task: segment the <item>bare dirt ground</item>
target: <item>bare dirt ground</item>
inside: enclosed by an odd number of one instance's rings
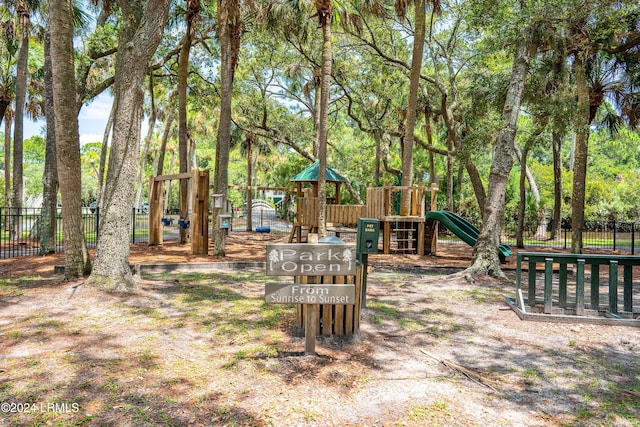
[[[356,426],[640,426],[640,328],[521,321],[505,303],[505,295],[514,296],[515,284],[486,278],[472,284],[447,274],[469,265],[472,250],[464,245],[441,245],[438,256],[370,255],[367,308],[363,310],[360,335],[355,339],[318,338],[316,356],[304,356],[304,338],[294,329],[295,309],[288,305],[264,304],[264,283],[269,280],[258,270],[197,272],[144,276],[139,279],[140,289],[129,293],[107,293],[82,285],[82,281],[66,282],[53,273],[53,265],[63,265],[62,254],[0,261],[0,425],[103,425]],[[169,242],[161,247],[131,246],[132,264],[217,262],[213,256],[191,256],[188,247]],[[224,261],[265,260],[265,243],[286,241],[284,236],[231,233]],[[512,276],[513,261],[504,268]]]

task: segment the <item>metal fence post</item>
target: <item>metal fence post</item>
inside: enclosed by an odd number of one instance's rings
[[[97,245],[98,238],[100,226],[100,209],[97,205],[96,207],[94,220],[95,222],[95,231],[96,239],[95,244]]]
[[[132,244],[135,244],[136,228],[136,209],[134,206],[132,209]]]
[[[613,249],[615,252],[617,245],[617,224],[615,218],[613,221]]]
[[[631,254],[634,255],[635,253],[635,223],[631,223]]]

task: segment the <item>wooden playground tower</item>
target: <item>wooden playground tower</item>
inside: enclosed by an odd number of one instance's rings
[[[436,195],[439,187],[435,183],[429,188],[423,185],[415,186],[390,186],[376,187],[370,186],[367,190],[367,205],[339,205],[340,181],[327,179],[327,182],[332,182],[336,184],[336,194],[335,203],[326,205],[326,215],[327,229],[332,230],[337,233],[344,232],[355,232],[355,226],[360,217],[373,218],[380,220],[383,239],[383,253],[388,254],[393,252],[425,254],[425,247],[427,253],[435,253],[437,238],[437,223],[432,223],[426,230],[425,225],[425,217],[426,193],[431,192],[430,207],[431,211],[436,209]],[[297,182],[297,204],[296,217],[289,240],[299,242],[306,241],[305,229],[309,233],[316,231],[318,227],[317,221],[318,211],[317,182],[307,180]],[[408,191],[412,195],[409,215],[394,214],[394,199],[404,191]],[[312,184],[311,188],[302,188],[303,181]]]
[[[195,170],[191,173],[184,173],[160,176],[150,176],[149,204],[149,245],[161,245],[163,242],[163,232],[162,215],[164,211],[163,206],[163,185],[165,181],[186,179],[192,181],[192,197],[191,218],[187,226],[191,227],[191,244],[192,254],[197,255],[207,255],[209,246],[208,237],[209,229],[208,225],[209,211],[209,171],[203,171]]]

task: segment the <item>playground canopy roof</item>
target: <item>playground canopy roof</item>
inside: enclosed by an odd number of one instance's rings
[[[317,160],[311,165],[299,173],[289,181],[298,182],[318,182],[319,161]],[[329,167],[327,165],[326,170],[326,182],[346,182],[346,179]]]

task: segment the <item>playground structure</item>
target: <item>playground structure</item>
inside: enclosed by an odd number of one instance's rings
[[[474,246],[481,231],[466,219],[446,210],[436,211],[432,209],[432,211],[428,212],[425,217],[428,225],[437,221],[442,224],[453,233],[470,246]],[[506,258],[512,254],[511,248],[505,244],[500,244],[498,248],[498,253],[501,261],[504,262]],[[435,247],[437,244],[437,239],[435,239],[432,244],[432,253],[435,253]]]
[[[367,202],[363,205],[340,205],[341,186],[347,180],[327,166],[326,171],[326,182],[335,186],[334,197],[328,198],[326,206],[326,227],[338,236],[342,233],[354,233],[359,218],[370,218],[379,220],[382,233],[382,253],[428,254],[437,254],[438,224],[442,224],[466,243],[474,246],[479,235],[479,230],[465,219],[447,211],[437,211],[436,200],[438,185],[392,186],[388,184],[381,187],[368,186],[367,191]],[[209,214],[209,172],[195,170],[189,173],[150,177],[149,206],[149,245],[161,245],[163,241],[163,227],[166,219],[162,218],[163,208],[163,181],[191,179],[192,207],[190,221],[179,220],[182,228],[191,226],[191,245],[193,255],[208,255]],[[319,203],[318,192],[318,174],[319,162],[315,162],[290,180],[296,183],[296,214],[288,242],[307,243],[309,234],[317,232]],[[399,202],[403,192],[409,193],[410,199],[409,210],[406,215],[399,214]],[[509,246],[502,244],[498,249],[501,261],[512,254]],[[430,192],[430,211],[426,211],[426,196]],[[237,187],[243,189],[273,189],[268,187]],[[288,192],[289,188],[278,188],[278,190]],[[230,225],[219,224],[222,229]],[[312,187],[303,188],[305,183]]]
[[[480,233],[478,229],[467,220],[449,211],[437,211],[436,197],[438,190],[437,184],[432,184],[430,188],[423,185],[413,186],[392,186],[388,184],[381,187],[374,187],[370,185],[367,189],[366,205],[340,205],[340,186],[347,180],[327,166],[326,175],[327,184],[335,184],[335,198],[329,198],[326,207],[326,218],[327,230],[333,231],[338,237],[342,233],[354,233],[358,218],[371,218],[379,220],[382,233],[382,253],[387,254],[394,253],[417,254],[437,254],[438,224],[443,225],[469,245],[474,246]],[[316,162],[291,179],[297,186],[297,197],[296,216],[289,239],[290,243],[295,242],[300,243],[308,240],[308,234],[316,232],[318,227],[318,195],[317,172],[320,165]],[[400,198],[403,192],[408,192],[410,196],[410,207],[407,215],[400,215],[399,210]],[[499,257],[503,262],[512,252],[509,246],[501,244],[498,248]],[[431,192],[429,211],[426,211],[427,192]],[[302,188],[305,183],[310,184],[312,188]]]
[[[431,192],[431,209],[435,209],[436,195],[439,188],[435,184],[428,188],[423,185],[417,186],[392,186],[374,187],[370,186],[367,190],[367,205],[339,205],[340,181],[327,175],[327,182],[336,183],[336,192],[335,203],[327,203],[326,208],[327,229],[332,230],[338,235],[342,232],[347,233],[353,233],[359,217],[379,219],[383,233],[383,253],[388,254],[393,252],[425,254],[425,247],[428,246],[427,253],[434,253],[437,239],[437,224],[433,223],[428,233],[425,232],[425,198],[427,192]],[[308,234],[316,231],[318,227],[317,221],[318,211],[317,183],[312,180],[297,180],[298,187],[296,215],[289,241],[300,243],[306,241]],[[411,192],[411,201],[409,215],[400,215],[394,214],[394,198],[404,191]],[[312,188],[302,188],[302,182],[308,182],[312,184]]]
[[[208,255],[208,239],[209,231],[208,226],[209,214],[209,171],[195,170],[191,173],[185,173],[161,176],[151,176],[149,191],[149,245],[161,245],[163,241],[163,185],[165,181],[186,179],[191,181],[191,198],[192,202],[191,211],[191,218],[186,222],[182,221],[180,226],[184,228],[191,228],[191,241],[192,255]]]

